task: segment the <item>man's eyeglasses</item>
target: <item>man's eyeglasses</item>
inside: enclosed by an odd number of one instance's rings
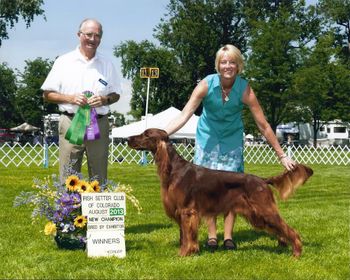
[[[95,33],[85,33],[81,31],[79,33],[84,35],[85,37],[89,39],[93,39],[94,37],[98,39],[101,39],[102,35],[103,34]]]

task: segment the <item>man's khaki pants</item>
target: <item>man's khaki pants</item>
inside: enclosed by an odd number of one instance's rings
[[[69,168],[70,166],[75,171],[80,173],[84,154],[86,152],[88,166],[88,170],[90,179],[96,179],[102,184],[106,181],[107,177],[108,156],[109,144],[109,124],[108,117],[104,116],[98,119],[98,124],[100,132],[100,138],[96,140],[84,140],[83,145],[76,145],[69,143],[69,141],[65,139],[65,135],[71,124],[72,118],[61,114],[59,122],[59,157],[60,179],[61,183],[65,182],[66,178],[70,175]]]

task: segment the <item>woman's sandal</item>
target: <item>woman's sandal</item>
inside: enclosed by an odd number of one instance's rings
[[[216,250],[218,247],[218,243],[217,238],[209,238],[206,243],[206,247],[208,248],[212,251]]]
[[[225,240],[224,241],[223,246],[225,250],[236,250],[237,248],[237,246],[235,242],[234,243],[232,239],[227,239]]]

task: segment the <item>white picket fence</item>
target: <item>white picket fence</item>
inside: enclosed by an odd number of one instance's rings
[[[6,143],[0,146],[0,166],[8,167],[29,166],[33,165],[46,167],[58,165],[58,152],[59,148],[55,143],[48,146],[39,144],[32,145],[28,143],[24,145],[17,144],[11,145]],[[281,146],[287,154],[299,163],[310,164],[350,165],[350,146],[332,146],[326,147],[324,146],[315,148],[311,146]],[[143,153],[132,149],[125,143],[119,143],[115,144],[111,143],[109,147],[109,164],[125,163],[129,164],[134,163],[153,163],[153,158],[150,152]],[[271,164],[279,162],[272,148],[267,145],[264,144],[260,145],[246,145],[244,155],[246,163]],[[194,148],[193,144],[174,144],[177,150],[187,161],[192,161],[194,153]]]

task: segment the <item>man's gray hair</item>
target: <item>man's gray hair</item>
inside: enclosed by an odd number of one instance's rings
[[[103,33],[102,25],[98,20],[91,18],[87,18],[85,19],[80,23],[79,28],[79,32],[81,32],[81,29],[83,25],[87,22],[91,21],[99,25],[100,34],[102,37]]]

